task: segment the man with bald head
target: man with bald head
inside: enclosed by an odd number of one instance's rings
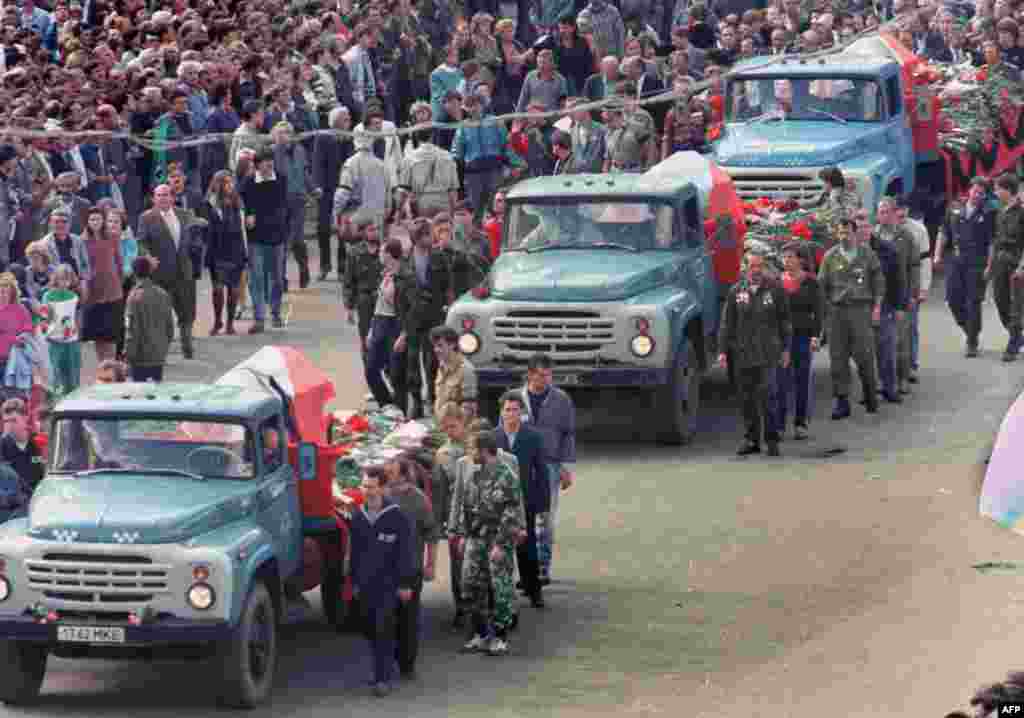
[[[157,264],[152,276],[153,281],[170,295],[179,327],[182,351],[185,358],[190,360],[194,355],[192,329],[196,314],[196,283],[191,252],[190,227],[194,220],[194,214],[175,208],[173,190],[166,184],[160,184],[153,190],[153,208],[143,213],[140,218],[138,242],[140,255],[156,258]]]

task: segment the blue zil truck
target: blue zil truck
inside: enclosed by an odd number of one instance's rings
[[[865,207],[873,209],[883,195],[910,196],[919,180],[911,119],[906,108],[901,65],[878,48],[862,46],[843,53],[813,59],[789,58],[759,58],[737,68],[724,82],[724,120],[720,136],[713,142],[711,157],[733,178],[738,194],[745,199],[793,199],[804,206],[820,198],[825,188],[818,174],[827,165],[838,166],[848,181],[853,181]]]
[[[651,435],[670,443],[689,442],[697,428],[702,378],[711,366],[722,300],[728,287],[716,273],[715,252],[733,258],[736,273],[743,239],[734,236],[728,246],[709,247],[704,231],[712,188],[707,160],[693,153],[678,153],[642,174],[575,175],[537,178],[518,183],[508,192],[502,251],[483,284],[456,301],[449,310],[446,322],[460,334],[460,349],[474,364],[478,373],[482,411],[493,414],[501,390],[522,384],[527,360],[537,351],[553,358],[555,384],[574,393],[617,388],[647,394],[658,414]],[[726,185],[714,188],[739,204],[725,177]]]

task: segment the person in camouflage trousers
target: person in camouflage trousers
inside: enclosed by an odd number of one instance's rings
[[[456,486],[448,528],[449,538],[456,540],[457,552],[463,557],[462,578],[463,595],[472,613],[472,632],[462,649],[467,652],[485,652],[491,655],[506,655],[509,649],[508,632],[514,624],[513,602],[515,598],[514,578],[515,546],[526,539],[526,528],[522,492],[517,471],[506,461],[499,460],[497,436],[492,430],[477,435],[474,440],[475,463],[479,466],[470,479]],[[493,589],[494,611],[488,610],[489,593]]]
[[[358,315],[358,326],[362,356],[365,364],[368,349],[367,340],[377,300],[378,291],[381,283],[382,265],[380,257],[380,230],[377,224],[371,222],[363,228],[365,244],[356,251],[347,253],[343,276],[343,298],[348,323],[353,324],[356,320],[354,313]]]

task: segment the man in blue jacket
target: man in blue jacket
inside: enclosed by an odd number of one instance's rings
[[[354,512],[351,524],[351,573],[354,591],[363,612],[365,630],[373,651],[374,673],[373,682],[375,695],[380,696],[389,694],[396,653],[396,617],[398,601],[407,602],[412,599],[416,570],[411,525],[397,504],[385,498],[383,489],[388,476],[382,467],[369,467],[364,471],[361,488],[366,500],[359,511]]]
[[[514,454],[517,460],[524,503],[527,536],[526,541],[517,546],[517,560],[522,591],[529,597],[533,608],[544,608],[540,581],[536,529],[536,516],[548,513],[550,506],[550,488],[546,468],[543,461],[543,440],[539,432],[522,423],[522,418],[526,407],[523,395],[514,391],[505,393],[501,400],[501,422],[497,432],[498,448]]]

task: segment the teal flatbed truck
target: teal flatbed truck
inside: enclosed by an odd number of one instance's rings
[[[38,696],[49,656],[122,659],[185,655],[212,660],[221,681],[220,700],[230,706],[252,708],[270,699],[277,662],[279,627],[295,617],[302,593],[320,585],[325,612],[337,627],[343,622],[347,525],[332,505],[333,465],[327,447],[297,441],[286,395],[277,391],[209,384],[112,384],[84,388],[56,405],[48,438],[47,474],[32,498],[28,515],[0,525],[0,700],[10,704],[28,704]]]

